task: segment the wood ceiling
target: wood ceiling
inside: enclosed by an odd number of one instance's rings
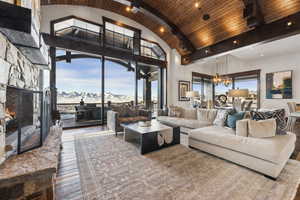
[[[245,7],[243,0],[199,0],[201,9],[195,8],[194,4],[197,0],[144,0],[144,2],[159,11],[175,24],[192,43],[195,48],[202,48],[216,43],[240,34],[249,31],[246,20],[243,17],[243,10]],[[153,19],[145,15],[140,12],[136,13],[127,12],[124,5],[111,0],[41,0],[42,5],[60,4],[81,5],[99,8],[114,12],[132,19],[145,26],[161,37],[171,48],[175,48],[183,55],[187,53],[181,50],[180,46],[180,42],[174,34],[168,31],[161,33],[160,29],[162,25]],[[259,0],[260,2],[262,12],[266,23],[269,23],[290,15],[300,11],[300,0]],[[204,21],[202,17],[207,12],[210,16],[209,21]]]

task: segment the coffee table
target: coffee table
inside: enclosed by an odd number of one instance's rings
[[[141,127],[138,123],[122,124],[121,125],[124,129],[124,135],[123,137],[125,142],[131,142],[137,144],[139,148],[141,154],[145,154],[154,151],[171,146],[176,144],[180,144],[180,127],[171,127],[170,125],[166,125],[161,123],[156,120],[152,120],[151,122],[151,126],[147,127]],[[170,135],[169,136],[173,134],[173,139],[171,140],[163,139],[165,135],[166,134]],[[158,141],[158,137],[160,137],[160,142]]]

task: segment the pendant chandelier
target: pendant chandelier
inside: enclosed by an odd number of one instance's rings
[[[223,84],[226,88],[227,87],[232,84],[232,78],[228,77],[230,76],[224,75],[220,75],[218,72],[219,70],[218,61],[216,57],[216,74],[213,78],[212,80],[215,85]],[[229,73],[228,72],[228,56],[226,56],[226,63],[225,67],[223,66],[221,67],[225,68],[226,67],[227,69],[226,73],[223,74]]]

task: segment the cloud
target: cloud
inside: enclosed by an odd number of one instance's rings
[[[90,70],[78,71],[71,68],[57,68],[57,86],[59,90],[66,91],[79,91],[96,92],[100,92],[101,88],[101,79],[100,74],[98,77],[94,77],[97,70]],[[106,77],[105,84],[106,91],[109,91],[114,93],[125,94],[129,94],[133,93],[134,87],[134,78],[129,78],[125,76],[120,76],[116,77],[112,76],[113,77]]]

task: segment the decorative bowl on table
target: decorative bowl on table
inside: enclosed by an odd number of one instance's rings
[[[139,121],[138,124],[140,127],[150,127],[151,125],[151,121]]]

